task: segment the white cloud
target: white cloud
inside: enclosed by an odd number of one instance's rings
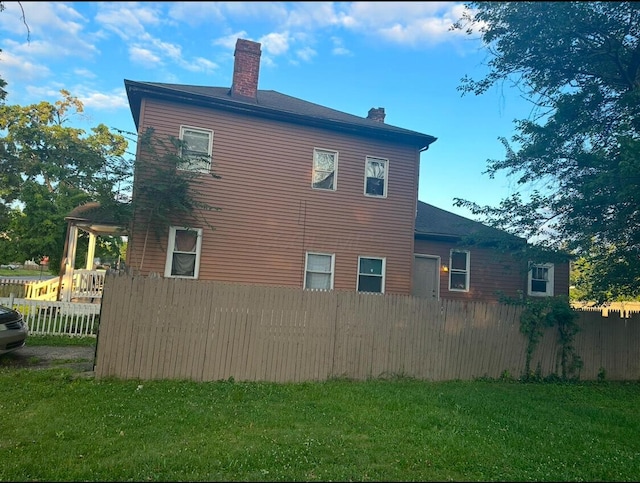
[[[212,72],[218,69],[218,65],[210,60],[201,57],[197,57],[191,62],[185,62],[181,63],[182,67],[189,71],[194,72]]]
[[[335,11],[335,2],[294,2],[290,4],[291,8],[287,16],[286,23],[286,28],[301,28],[307,30],[316,30],[342,23],[341,18],[343,15]]]
[[[193,26],[206,24],[217,25],[223,29],[228,28],[233,21],[242,23],[257,20],[264,22],[272,22],[277,25],[286,21],[288,15],[287,4],[280,2],[172,2],[167,15],[173,20]],[[294,2],[294,4],[305,2]]]
[[[296,52],[297,57],[307,62],[311,61],[314,56],[318,55],[316,51],[309,47],[304,47],[306,48],[298,49]]]
[[[271,33],[262,37],[259,41],[261,44],[261,49],[267,53],[275,56],[280,55],[285,53],[289,50],[290,38],[287,33]]]
[[[37,79],[47,78],[51,76],[51,70],[45,65],[38,63],[33,63],[21,56],[16,56],[9,52],[3,50],[0,54],[0,67],[2,70],[2,76],[10,85],[18,81],[23,82],[28,81],[30,82]]]
[[[350,2],[339,15],[341,25],[348,30],[395,43],[416,47],[433,45],[441,42],[454,40],[462,35],[460,32],[450,32],[450,28],[459,18],[465,6],[458,2]]]
[[[136,64],[141,65],[147,68],[153,68],[162,65],[162,62],[160,57],[152,52],[148,49],[142,47],[136,46],[131,46],[129,49],[129,57],[132,63]]]
[[[351,51],[343,46],[343,42],[341,38],[335,36],[330,39],[333,45],[332,52],[335,55],[341,56],[344,55],[352,55]]]
[[[72,37],[77,37],[82,29],[82,16],[75,10],[62,2],[3,2],[6,8],[0,16],[0,25],[3,29],[19,36],[24,35],[24,40],[27,41],[27,34],[36,37],[45,36],[50,32],[63,32]]]
[[[65,89],[75,96],[75,93],[66,86],[59,82],[54,81],[46,85],[39,86],[31,85],[27,86],[25,89],[30,99],[33,100],[20,104],[26,104],[34,102],[39,102],[43,100],[53,103],[62,99],[61,90]]]
[[[19,54],[25,57],[35,58],[41,58],[45,60],[58,59],[67,57],[88,58],[97,53],[95,46],[88,44],[79,45],[67,42],[55,42],[48,39],[46,40],[33,40],[27,43],[19,44],[8,42],[8,44],[14,44],[12,50],[15,54]]]
[[[158,26],[161,22],[161,12],[152,4],[131,4],[123,2],[103,2],[99,4],[100,10],[95,17],[95,21],[107,30],[113,32],[125,41],[137,38],[145,34],[146,30],[145,25]]]
[[[150,36],[150,35],[146,34],[139,39],[140,42],[146,42],[147,44],[158,52],[160,56],[164,57],[168,57],[174,61],[178,61],[183,57],[182,48],[178,45],[169,42],[165,42],[159,39]]]
[[[77,11],[61,2],[21,2],[24,12],[24,19],[22,12],[17,6],[17,2],[5,2],[6,8],[0,16],[0,28],[13,34],[14,40],[5,39],[2,46],[3,51],[10,50],[16,55],[23,55],[28,57],[26,61],[33,62],[39,58],[49,59],[72,56],[76,58],[89,58],[97,53],[96,47],[91,43],[90,36],[84,32],[85,23]]]
[[[89,79],[93,79],[97,78],[97,75],[93,72],[88,69],[84,68],[75,68],[73,71],[76,76],[85,78]]]
[[[251,40],[246,31],[242,30],[213,40],[211,45],[217,46],[221,46],[226,48],[232,53],[233,53],[238,38],[246,39],[247,40]]]
[[[86,108],[90,108],[102,110],[111,110],[128,109],[129,107],[128,101],[124,89],[118,89],[108,93],[97,92],[95,91],[85,93],[77,96]]]

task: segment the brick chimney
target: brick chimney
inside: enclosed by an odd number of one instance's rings
[[[383,108],[371,108],[368,113],[368,114],[367,118],[375,121],[384,123],[385,115],[385,109]]]
[[[261,52],[261,44],[256,42],[242,39],[237,39],[234,57],[235,55],[233,78],[231,89],[231,93],[232,97],[239,97],[248,98],[255,101],[257,94],[259,72]]]

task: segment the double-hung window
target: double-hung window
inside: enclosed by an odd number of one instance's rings
[[[554,264],[537,264],[531,263],[528,273],[528,295],[533,296],[553,296],[554,292]]]
[[[387,197],[388,170],[389,160],[367,156],[365,164],[365,195],[375,197]]]
[[[358,271],[357,292],[363,292],[384,293],[385,285],[385,269],[386,259],[379,257],[361,257],[358,258]]]
[[[449,277],[449,290],[454,291],[463,291],[467,292],[469,290],[470,258],[470,252],[465,250],[450,250]]]
[[[202,237],[202,229],[187,228],[179,227],[170,227],[166,262],[165,269],[165,277],[184,278],[198,279]]]
[[[335,191],[337,187],[337,175],[338,153],[334,151],[330,151],[316,148],[314,151],[312,181],[312,188],[317,189],[331,190]]]
[[[333,289],[334,261],[334,254],[312,253],[306,253],[304,289],[329,290]]]
[[[180,133],[180,142],[181,140],[180,153],[181,161],[178,166],[178,169],[207,173],[211,170],[212,147],[213,131],[204,129],[181,126]]]

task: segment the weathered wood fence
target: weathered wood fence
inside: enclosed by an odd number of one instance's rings
[[[519,329],[520,308],[506,305],[445,300],[433,301],[407,296],[311,291],[277,287],[234,285],[215,282],[106,275],[94,371],[97,378],[218,380],[226,379],[279,382],[317,380],[339,377],[358,379],[404,376],[427,380],[468,380],[480,377],[498,378],[506,373],[518,378],[524,372],[527,342]],[[640,313],[624,319],[610,312],[606,319],[597,312],[581,312],[579,322],[582,328],[575,339],[575,346],[584,363],[579,377],[584,380],[593,380],[605,373],[608,380],[638,380],[640,376]],[[534,354],[531,368],[540,366],[543,375],[560,372],[558,343],[555,330],[548,330]]]

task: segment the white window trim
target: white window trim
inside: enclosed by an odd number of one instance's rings
[[[356,291],[359,293],[378,293],[383,294],[385,293],[386,271],[386,257],[372,256],[358,256],[357,268],[356,287]],[[362,292],[359,290],[360,272],[360,263],[362,259],[373,259],[382,261],[382,272],[381,276],[382,280],[381,285],[381,292]],[[370,274],[361,274],[365,275],[372,276]]]
[[[527,295],[535,297],[549,297],[554,295],[554,264],[550,263],[534,263],[530,262],[529,267],[527,279]],[[546,292],[533,292],[531,288],[532,281],[533,279],[532,274],[532,270],[534,267],[545,268],[548,270],[548,278],[547,283]]]
[[[313,152],[312,169],[312,174],[311,185],[312,189],[322,191],[337,191],[338,169],[338,160],[339,152],[334,150],[327,149],[321,148],[314,148]],[[319,188],[314,186],[314,176],[316,169],[316,153],[318,152],[328,153],[334,155],[334,171],[333,188]]]
[[[449,291],[462,292],[469,292],[470,282],[470,251],[468,250],[451,249],[449,259],[449,268],[448,287]],[[452,281],[452,275],[455,273],[461,273],[462,271],[458,269],[454,270],[452,264],[453,253],[466,253],[466,266],[464,271],[465,273],[465,289],[453,288],[451,283]]]
[[[184,135],[185,131],[189,131],[206,134],[208,135],[208,142],[207,155],[209,158],[209,165],[207,169],[189,169],[178,165],[177,169],[188,171],[204,173],[209,173],[213,164],[212,155],[213,138],[214,132],[213,130],[201,128],[185,125],[180,125],[180,136],[179,138],[182,142],[184,139]],[[180,156],[182,156],[182,150],[180,150]]]
[[[333,290],[334,286],[335,262],[335,254],[326,253],[318,252],[306,252],[305,259],[305,264],[303,286],[304,289],[313,290],[322,290],[320,289],[307,288],[307,275],[309,272],[308,265],[309,255],[327,256],[331,257],[330,280],[330,288],[327,290]],[[326,274],[328,272],[323,272],[313,271],[312,273]]]
[[[385,158],[380,158],[372,156],[366,156],[365,160],[364,181],[364,195],[368,197],[377,198],[387,198],[388,194],[389,163],[389,160]],[[384,161],[385,168],[384,175],[384,195],[379,195],[371,194],[367,193],[367,168],[370,161]]]
[[[201,254],[202,236],[202,228],[191,228],[175,226],[171,226],[169,229],[169,236],[167,248],[167,255],[165,265],[165,277],[170,278],[175,278],[198,279],[199,275],[199,267]],[[194,276],[185,276],[173,275],[171,274],[175,244],[175,236],[177,230],[188,230],[197,232],[196,253],[196,257],[194,271]]]

